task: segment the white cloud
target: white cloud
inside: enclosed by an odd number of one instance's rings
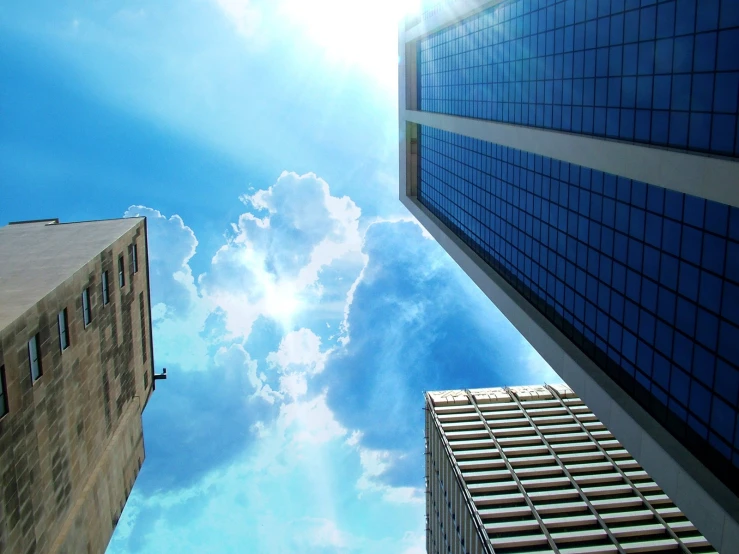
[[[353,447],[358,445],[360,440],[364,436],[362,432],[358,430],[354,430],[346,440],[346,444]]]
[[[269,433],[263,421],[258,421],[250,426],[250,431],[260,438],[264,438],[269,435]]]
[[[294,400],[306,394],[308,389],[307,380],[305,374],[295,373],[283,375],[279,377],[279,390]]]
[[[309,400],[300,400],[285,404],[281,407],[278,419],[278,426],[285,435],[289,429],[295,443],[318,444],[327,442],[333,439],[342,437],[347,434],[347,430],[336,420],[334,415],[326,403],[326,391]]]
[[[198,242],[192,229],[186,225],[179,215],[174,215],[168,218],[159,211],[144,206],[134,205],[127,209],[123,217],[145,216],[147,220],[150,274],[153,302],[166,304],[171,311],[170,315],[181,315],[188,311],[192,302],[197,300],[198,296],[189,262],[196,253]]]
[[[391,486],[383,483],[380,478],[393,464],[395,456],[390,451],[365,448],[360,446],[357,449],[359,454],[362,473],[356,485],[361,496],[368,492],[379,493],[386,502],[404,504],[419,504],[424,502],[424,491],[420,488],[404,486],[400,487]]]
[[[165,551],[219,553],[241,553],[248,544],[247,552],[305,552],[310,554],[351,551],[361,553],[393,552],[416,554],[421,545],[423,504],[402,504],[381,495],[373,499],[375,509],[367,509],[367,498],[346,497],[343,490],[348,477],[361,470],[362,464],[357,450],[345,444],[345,431],[335,422],[321,395],[295,409],[296,418],[286,427],[283,422],[255,422],[251,431],[259,436],[255,450],[242,455],[227,468],[213,471],[189,488],[175,492],[159,492],[144,498],[135,487],[123,513],[108,551],[112,554],[134,551],[153,553]],[[135,527],[139,518],[147,518],[147,532],[138,536],[136,546],[129,544],[136,534]],[[311,440],[306,440],[305,425],[313,428]],[[308,416],[308,424],[301,420]]]
[[[313,174],[300,175],[283,172],[275,184],[269,188],[241,198],[246,205],[257,212],[267,212],[261,218],[249,213],[243,214],[233,229],[233,234],[213,258],[210,271],[200,277],[199,284],[212,309],[222,309],[227,330],[232,337],[248,338],[258,317],[268,317],[290,329],[301,314],[312,312],[324,299],[337,292],[327,290],[327,285],[318,282],[321,272],[334,265],[350,277],[349,284],[363,267],[365,259],[361,252],[362,238],[359,229],[360,210],[349,197],[332,197],[327,183]],[[343,310],[343,302],[335,311]]]
[[[244,398],[260,398],[272,405],[279,396],[265,381],[257,371],[257,361],[252,359],[241,344],[231,344],[233,345],[220,347],[215,355],[214,360],[220,378],[224,379],[233,386],[241,388],[240,392]],[[246,382],[241,378],[246,375]],[[250,385],[248,390],[246,384]]]
[[[326,360],[330,352],[321,352],[321,339],[312,330],[305,328],[290,332],[282,338],[278,351],[270,353],[267,357],[267,361],[283,373],[294,371],[315,375],[323,371]]]
[[[348,341],[348,316],[358,284],[364,277],[369,255],[362,253],[365,229],[360,230],[361,211],[349,197],[332,196],[327,183],[312,174],[283,173],[271,187],[241,198],[247,209],[212,259],[208,272],[196,277],[189,266],[199,244],[193,232],[178,215],[169,217],[143,206],[134,206],[126,213],[148,215],[152,271],[161,294],[154,304],[155,330],[166,361],[214,371],[243,402],[269,402],[277,415],[242,422],[256,445],[225,470],[210,471],[197,485],[174,493],[154,494],[145,500],[133,495],[111,552],[123,551],[136,517],[148,510],[170,515],[157,517],[146,548],[153,552],[166,543],[171,550],[185,549],[200,540],[190,530],[200,528],[225,535],[219,550],[241,552],[227,521],[250,521],[249,538],[267,551],[323,552],[351,548],[361,552],[394,551],[414,554],[416,538],[355,536],[346,532],[336,510],[341,497],[335,489],[353,481],[359,494],[353,498],[355,512],[368,502],[379,503],[414,521],[421,516],[422,490],[412,487],[393,487],[382,482],[400,454],[362,447],[362,432],[343,426],[327,403],[327,389],[315,395],[310,389],[311,380],[323,372],[329,357]],[[255,321],[262,316],[283,324],[279,344],[273,351],[254,359],[245,346]],[[287,520],[304,531],[300,537],[278,536]],[[303,312],[321,312],[332,317],[296,325]],[[337,343],[321,337],[325,325],[340,326]],[[288,513],[259,512],[259,506],[288,506]],[[173,513],[189,512],[187,523],[173,523]],[[208,320],[208,336],[202,336]],[[205,545],[203,552],[216,551]],[[220,328],[213,332],[213,320]]]
[[[189,263],[195,254],[198,242],[192,229],[186,225],[179,215],[168,217],[157,210],[135,204],[125,212],[124,217],[143,216],[147,219],[149,273],[152,302],[152,315],[155,339],[155,360],[176,365],[180,370],[201,371],[207,369],[209,363],[208,344],[200,335],[211,311],[199,292]]]
[[[208,341],[201,336],[210,315],[217,314],[223,321],[226,329],[220,329],[218,339],[247,339],[257,318],[266,317],[278,322],[288,334],[300,315],[321,313],[337,324],[345,317],[347,294],[366,263],[359,226],[361,212],[350,198],[332,196],[327,183],[313,174],[299,175],[284,171],[271,187],[240,199],[257,213],[247,212],[241,215],[231,235],[213,257],[209,271],[195,278],[190,263],[197,250],[198,242],[193,231],[178,215],[166,216],[157,210],[143,206],[130,206],[125,216],[146,216],[148,221],[150,274],[157,349],[156,357],[185,370],[205,370],[208,365]],[[300,370],[313,374],[322,371],[328,351],[320,353],[320,339],[307,329],[288,335],[281,349],[270,362],[276,364],[294,364],[297,355],[314,357],[301,362],[311,367]],[[292,395],[304,387],[295,378],[284,380]],[[320,282],[321,273],[329,268],[333,273],[328,282]]]

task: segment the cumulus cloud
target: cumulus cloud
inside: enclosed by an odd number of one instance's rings
[[[322,372],[329,352],[321,352],[321,339],[312,331],[305,327],[287,334],[282,338],[278,351],[270,353],[267,357],[267,361],[282,372],[298,371],[313,375]]]
[[[362,240],[358,225],[361,212],[350,198],[332,196],[327,183],[313,174],[300,175],[284,171],[275,184],[269,188],[241,198],[246,206],[258,213],[244,213],[233,227],[232,234],[213,258],[210,271],[199,278],[201,289],[213,307],[222,310],[228,332],[234,337],[248,338],[254,324],[260,316],[271,318],[289,329],[302,314],[320,305],[326,287],[318,282],[320,273],[335,264],[341,265],[342,273],[354,276],[341,286],[347,289],[364,264],[361,248]]]
[[[233,391],[240,392],[244,398],[259,398],[272,405],[278,396],[266,382],[266,376],[262,373],[258,375],[258,365],[256,360],[252,360],[248,352],[239,344],[231,344],[233,345],[220,347],[216,353],[214,359],[217,369],[221,377],[228,383],[238,388]]]
[[[375,492],[380,493],[385,501],[390,502],[408,504],[406,503],[418,504],[423,503],[425,498],[423,488],[404,486],[395,487],[382,482],[381,478],[389,469],[397,456],[386,450],[380,450],[358,447],[362,473],[356,485],[361,494],[368,492]]]
[[[218,529],[214,516],[251,521],[249,540],[269,551],[339,552],[354,544],[360,552],[392,551],[414,554],[423,548],[423,531],[407,533],[414,523],[377,541],[346,526],[337,515],[349,501],[335,489],[354,486],[351,502],[356,514],[368,505],[383,507],[373,530],[385,526],[389,511],[422,518],[423,390],[510,384],[511,367],[538,366],[528,350],[520,351],[501,315],[417,224],[402,219],[361,222],[362,212],[349,197],[332,195],[327,183],[313,174],[284,173],[268,188],[240,197],[245,208],[202,274],[194,277],[190,264],[199,243],[183,219],[140,206],[132,207],[128,215],[140,213],[149,218],[152,267],[157,271],[157,287],[166,288],[153,306],[157,341],[165,345],[163,359],[191,365],[194,352],[203,372],[171,377],[167,409],[154,403],[147,411],[149,435],[168,438],[147,441],[148,465],[162,473],[177,449],[188,458],[157,484],[140,477],[149,496],[134,503],[142,529],[121,526],[142,542],[133,552],[155,536],[176,545],[187,544],[190,526]],[[298,543],[276,535],[287,520],[304,531]],[[287,506],[297,497],[308,500],[290,513],[258,512],[259,506]],[[178,511],[187,514],[186,525],[171,524]],[[236,543],[222,546],[222,551],[241,551]],[[196,413],[198,418],[182,418],[182,413]]]
[[[192,229],[186,225],[179,215],[173,215],[168,218],[158,210],[135,204],[127,209],[123,217],[143,216],[147,218],[150,276],[153,305],[162,304],[166,305],[169,316],[184,316],[191,308],[198,295],[189,262],[196,253],[198,242]]]
[[[285,404],[281,407],[277,425],[285,435],[292,434],[292,439],[295,443],[320,444],[346,435],[347,431],[336,419],[333,413],[326,403],[326,394],[322,393],[311,399],[295,401]]]
[[[192,229],[176,214],[168,217],[158,210],[134,204],[124,213],[125,217],[142,216],[147,217],[148,251],[155,353],[155,360],[185,371],[205,371],[209,364],[208,345],[201,335],[211,310],[199,292],[190,264],[199,243]]]
[[[231,465],[214,470],[186,489],[142,495],[137,485],[134,489],[108,549],[112,553],[152,553],[165,551],[219,553],[239,553],[245,550],[259,552],[305,552],[311,554],[348,551],[370,554],[378,552],[399,552],[415,554],[422,528],[423,507],[420,503],[404,504],[385,500],[381,493],[374,496],[371,501],[380,509],[367,509],[373,491],[367,491],[364,498],[344,494],[345,485],[362,468],[358,450],[346,444],[345,433],[320,431],[320,441],[314,436],[306,440],[304,425],[296,419],[286,426],[278,421],[256,425],[254,431],[262,435],[251,452],[244,452]],[[309,412],[321,405],[320,396],[318,402],[305,403]],[[328,427],[314,420],[309,426],[315,429]],[[324,404],[322,418],[332,419]]]

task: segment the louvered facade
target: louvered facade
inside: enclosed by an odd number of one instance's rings
[[[426,394],[426,455],[427,553],[483,554],[558,553],[562,554],[664,552],[702,553],[717,552],[569,386],[557,385],[430,392]]]

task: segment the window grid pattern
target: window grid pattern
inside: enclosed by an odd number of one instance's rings
[[[573,391],[564,385],[550,387],[539,386],[486,389],[427,393],[427,410],[435,414],[435,418],[427,417],[430,457],[427,461],[427,501],[432,508],[439,504],[440,492],[435,482],[449,462],[459,469],[481,519],[490,544],[496,553],[520,552],[522,538],[529,549],[543,549],[549,547],[545,529],[559,548],[576,547],[615,552],[618,545],[626,551],[675,552],[679,540],[691,552],[715,552],[710,544]],[[448,441],[451,453],[445,451],[433,432],[428,430],[431,426]],[[519,481],[515,482],[509,465]]]
[[[737,124],[739,83],[739,4],[734,0],[699,0],[682,0],[512,0],[486,10],[418,41],[419,105],[421,110],[619,139],[628,141],[739,157],[739,128]]]
[[[696,446],[711,446],[703,460],[719,474],[732,474],[727,459],[739,466],[739,277],[739,209],[555,160],[421,125],[418,200],[496,270],[677,437]]]

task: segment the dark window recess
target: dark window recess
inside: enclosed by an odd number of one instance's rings
[[[5,366],[0,364],[0,417],[6,415],[9,411],[9,404],[7,394],[7,389],[5,375]]]
[[[65,308],[58,313],[58,324],[59,334],[60,350],[62,351],[69,347],[70,343],[68,322],[67,309]]]
[[[140,320],[141,340],[142,356],[144,364],[147,360],[147,350],[146,332],[145,321],[146,321],[145,314],[145,306],[143,293],[142,291],[139,295]]]
[[[91,322],[92,318],[90,300],[89,292],[89,288],[86,288],[82,294],[82,303],[84,326],[87,327]]]
[[[103,271],[102,276],[102,285],[103,305],[107,305],[110,301],[109,289],[108,278],[108,271]]]
[[[136,243],[129,246],[129,250],[131,263],[132,273],[138,273],[138,264],[137,247]]]
[[[41,377],[43,372],[42,369],[39,334],[35,334],[28,342],[28,351],[30,370],[31,377],[33,383]]]
[[[123,256],[119,256],[118,261],[118,269],[119,283],[119,287],[122,288],[125,286],[125,275],[124,260]]]

